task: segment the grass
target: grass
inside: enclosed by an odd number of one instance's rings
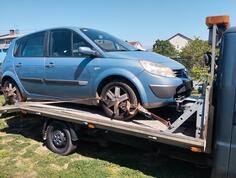
[[[43,145],[41,133],[42,124],[39,118],[35,118],[28,116],[25,118],[15,115],[11,116],[0,118],[0,178],[6,178],[15,177],[19,178],[36,177],[59,177],[72,178],[76,177],[81,178],[103,178],[107,177],[112,178],[146,178],[150,177],[167,178],[202,178],[207,177],[202,170],[191,164],[161,156],[157,156],[152,153],[119,144],[111,144],[105,148],[100,146],[95,143],[80,141],[77,152],[66,157],[55,154],[50,151]],[[0,95],[0,103],[3,103],[3,97]]]

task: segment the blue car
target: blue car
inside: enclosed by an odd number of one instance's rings
[[[6,53],[7,49],[0,49],[0,67],[6,55]]]
[[[89,105],[101,105],[107,116],[115,119],[124,120],[129,119],[134,116],[129,114],[127,105],[131,105],[131,109],[135,107],[139,103],[146,108],[156,108],[171,103],[175,102],[176,98],[182,98],[191,95],[192,81],[183,65],[171,59],[152,52],[140,51],[127,43],[107,33],[89,28],[65,27],[40,31],[13,40],[3,64],[3,75],[1,81],[6,102],[12,104],[28,100],[63,100],[77,102]],[[93,98],[101,98],[100,103]],[[91,100],[86,100],[86,98],[91,98]]]
[[[4,59],[6,55],[7,49],[0,49],[0,79],[1,81],[2,73],[2,64]],[[1,88],[1,83],[0,86]],[[1,89],[0,92],[1,94]]]

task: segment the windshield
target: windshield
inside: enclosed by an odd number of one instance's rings
[[[107,33],[100,31],[92,29],[82,28],[81,31],[89,38],[95,43],[103,50],[107,52],[124,51],[134,51],[139,50],[126,42],[119,39]]]

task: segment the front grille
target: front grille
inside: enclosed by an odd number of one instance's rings
[[[174,70],[174,75],[175,73],[176,77],[181,78],[187,78],[188,76],[185,70],[183,69],[179,69],[181,70]]]

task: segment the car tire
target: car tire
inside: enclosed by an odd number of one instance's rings
[[[135,108],[132,108],[131,112],[133,111],[132,115],[128,113],[126,108],[127,102],[128,101],[130,102],[131,106],[137,106],[138,102],[138,100],[137,96],[135,92],[130,85],[125,82],[127,81],[117,80],[117,81],[113,81],[106,84],[102,89],[101,93],[101,97],[103,101],[102,103],[102,107],[106,115],[111,118],[119,120],[128,120],[134,117],[137,113],[138,112],[133,109]],[[120,100],[118,105],[110,101],[118,101],[116,100]]]
[[[77,146],[76,142],[72,141],[72,139],[70,131],[67,125],[62,122],[57,121],[53,121],[47,126],[46,135],[46,145],[48,149],[49,149],[53,152],[64,156],[68,155],[72,153],[76,150]]]
[[[25,100],[22,96],[22,95],[18,87],[15,82],[11,80],[6,80],[8,81],[5,81],[3,85],[2,90],[5,100],[5,104],[12,105],[13,105],[19,102],[24,102]]]

